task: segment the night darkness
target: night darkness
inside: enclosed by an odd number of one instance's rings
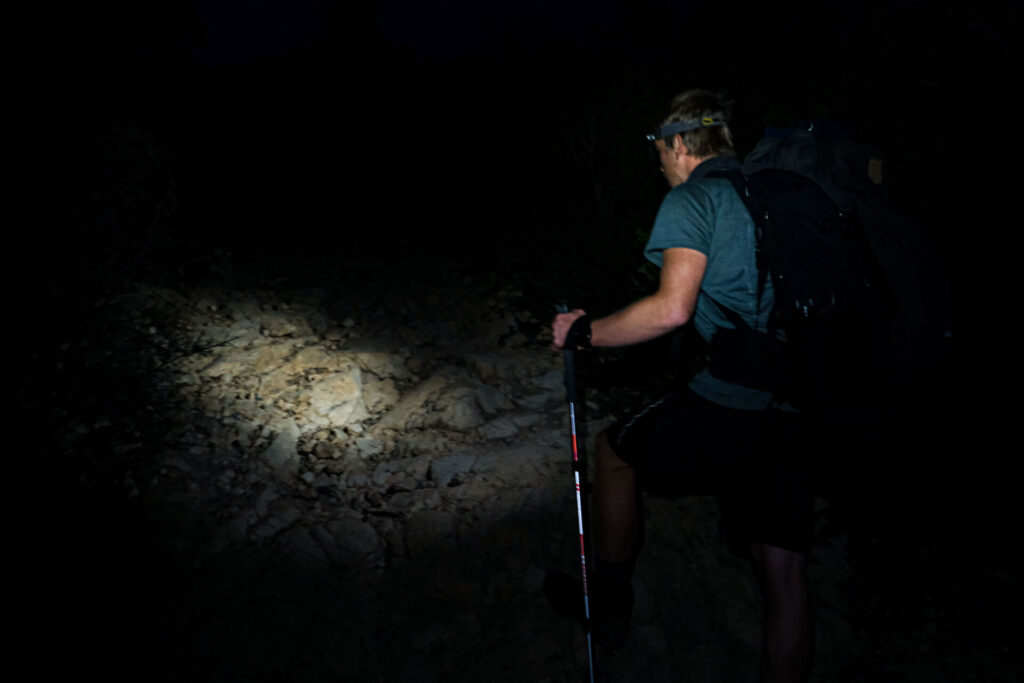
[[[823,481],[834,525],[847,539],[856,578],[850,596],[861,662],[818,680],[1010,681],[1021,675],[1020,508],[1013,466],[1020,361],[1015,324],[1016,225],[1007,215],[1020,106],[1014,91],[1020,76],[1019,9],[1002,2],[775,1],[621,0],[516,3],[509,7],[470,2],[165,0],[116,2],[59,4],[24,21],[16,58],[9,201],[5,202],[12,359],[19,412],[9,426],[13,516],[17,622],[36,675],[52,669],[121,680],[335,680],[470,680],[441,665],[411,677],[379,662],[352,675],[240,669],[194,646],[185,610],[139,616],[134,596],[159,592],[150,607],[196,596],[205,573],[168,539],[166,508],[143,492],[126,497],[123,470],[146,471],[146,453],[159,451],[171,408],[154,408],[155,365],[169,367],[197,349],[195,340],[148,348],[146,363],[131,360],[143,344],[114,301],[146,314],[145,330],[172,324],[160,300],[195,300],[213,291],[259,291],[267,300],[312,291],[324,302],[324,330],[395,294],[421,309],[418,292],[439,289],[458,301],[474,299],[481,281],[516,291],[511,305],[534,315],[520,330],[536,354],[547,354],[544,328],[554,300],[566,296],[597,313],[610,312],[649,290],[655,281],[640,252],[666,187],[642,140],[676,93],[695,86],[723,90],[735,100],[734,133],[742,156],[772,127],[811,117],[842,122],[884,153],[891,202],[928,235],[949,275],[955,336],[951,356],[909,392],[881,443],[839,449]],[[594,365],[592,381],[611,398],[658,388],[655,343]],[[886,632],[930,623],[933,651],[957,653],[914,670]],[[714,676],[677,672],[675,680],[720,680]],[[574,680],[554,668],[549,681]]]

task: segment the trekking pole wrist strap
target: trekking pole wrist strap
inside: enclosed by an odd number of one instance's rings
[[[584,315],[574,321],[567,334],[563,348],[573,350],[586,350],[592,348],[591,341],[591,317],[588,315]]]

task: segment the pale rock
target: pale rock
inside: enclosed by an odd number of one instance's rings
[[[516,404],[520,407],[530,411],[537,412],[545,410],[553,399],[553,393],[544,392],[516,398]]]
[[[502,373],[507,367],[503,362],[506,356],[496,352],[484,352],[471,355],[469,361],[474,368],[478,376],[485,382],[496,382],[502,380]]]
[[[314,333],[307,321],[299,315],[277,311],[263,312],[259,317],[260,329],[267,337],[299,337],[310,336]]]
[[[294,353],[296,348],[296,341],[289,339],[277,339],[273,340],[264,340],[256,349],[258,354],[254,363],[253,372],[265,373],[283,365],[286,359]],[[290,368],[289,372],[293,373],[299,370]]]
[[[474,524],[474,519],[479,517],[479,513],[484,507],[488,499],[493,496],[496,483],[478,475],[470,474],[459,486],[449,486],[438,490],[443,499],[456,505],[457,511],[472,511],[474,515],[459,522],[469,527]]]
[[[400,465],[394,461],[386,461],[379,464],[374,471],[372,478],[372,482],[377,488],[382,489],[387,485],[394,473],[400,469]]]
[[[360,399],[352,402],[333,407],[324,417],[324,424],[320,425],[326,427],[342,427],[353,423],[357,423],[367,419],[371,416]]]
[[[392,429],[401,430],[417,426],[422,426],[423,419],[429,411],[429,401],[440,394],[448,385],[450,381],[447,377],[440,375],[435,375],[415,386],[400,399],[393,409],[386,413],[376,426],[379,429]]]
[[[517,412],[510,415],[510,419],[521,429],[534,427],[542,422],[544,418],[543,414],[533,411],[528,412]]]
[[[360,397],[362,393],[362,379],[360,370],[356,367],[351,367],[345,371],[332,374],[322,378],[314,384],[309,391],[310,406],[313,411],[321,415],[327,415],[336,409],[343,406],[350,412],[354,409],[354,404]]]
[[[393,379],[389,377],[381,380],[365,380],[363,386],[363,398],[366,409],[372,413],[379,413],[394,407],[401,398]]]
[[[292,420],[286,418],[277,422],[274,427],[275,435],[270,445],[262,454],[262,458],[273,470],[283,472],[293,472],[299,467],[299,457],[297,451],[298,442],[300,435],[300,431],[296,423]]]
[[[247,321],[255,325],[262,312],[258,304],[252,299],[248,297],[243,298],[230,301],[227,305],[227,314],[233,319],[237,321]]]
[[[385,446],[384,442],[380,439],[372,437],[357,437],[355,441],[356,452],[359,458],[364,459],[369,459],[380,454],[384,451]]]
[[[477,459],[477,455],[465,454],[455,454],[436,459],[430,464],[429,477],[441,488],[448,487],[453,480],[468,473]]]
[[[293,361],[297,367],[304,369],[311,368],[325,368],[329,371],[338,372],[350,367],[353,363],[351,356],[335,351],[320,343],[316,343],[300,349],[295,355]]]
[[[487,439],[492,440],[509,438],[517,434],[519,429],[515,422],[508,416],[501,416],[486,423],[480,427],[480,431]]]
[[[237,401],[234,406],[236,412],[224,420],[224,424],[230,427],[232,436],[244,447],[252,446],[263,430],[263,420],[267,419],[266,411],[260,409],[258,403],[246,401]]]
[[[320,428],[343,428],[348,424],[365,418],[367,414],[358,397],[345,401],[334,402],[333,405],[325,405],[332,398],[324,397],[327,399],[310,411],[311,416]]]
[[[480,378],[489,383],[498,384],[515,379],[524,379],[542,375],[554,366],[554,357],[532,350],[516,351],[505,350],[480,352],[469,355],[468,361]]]
[[[254,349],[238,351],[229,355],[218,357],[199,371],[205,378],[220,379],[225,383],[230,382],[237,376],[252,373],[257,364],[260,352]]]
[[[335,459],[345,456],[346,450],[341,444],[331,440],[319,439],[314,445],[312,451],[313,455],[320,460]]]
[[[506,410],[512,407],[512,402],[497,388],[488,384],[481,384],[475,388],[475,398],[480,408],[488,415],[492,415],[501,410]]]
[[[421,482],[427,479],[431,464],[431,457],[417,457],[404,460],[408,463],[407,470],[417,481]]]
[[[382,490],[393,489],[401,491],[407,491],[417,489],[420,481],[426,478],[430,466],[429,457],[384,461],[378,465],[374,471],[372,479],[375,486]]]
[[[389,493],[400,492],[406,492],[415,491],[419,486],[419,482],[408,472],[397,473],[392,477],[387,490]]]
[[[459,431],[466,431],[482,424],[483,420],[478,404],[475,390],[470,387],[456,387],[446,393],[437,401],[441,408],[426,424],[443,426]]]
[[[298,385],[304,382],[304,379],[297,369],[288,362],[266,372],[258,381],[258,391],[268,398],[275,398],[289,391],[298,391]]]
[[[408,344],[396,340],[381,338],[355,340],[348,345],[346,352],[351,353],[363,369],[375,375],[380,379],[391,378],[402,380],[413,379],[412,375],[405,363],[409,355]]]
[[[178,385],[184,385],[188,387],[192,387],[200,384],[200,380],[198,376],[192,373],[186,372],[175,377],[174,383]]]
[[[555,392],[564,390],[564,375],[563,370],[553,369],[541,374],[537,375],[531,378],[531,382],[535,387]]]
[[[459,435],[443,429],[425,429],[405,432],[397,438],[394,449],[396,453],[405,456],[438,455],[446,455],[459,444]]]
[[[228,328],[225,339],[226,343],[232,347],[241,349],[262,341],[259,324],[250,319],[242,319],[235,322]]]
[[[528,486],[543,483],[543,479],[538,476],[539,472],[548,469],[543,465],[548,454],[527,448],[507,449],[478,458],[473,467],[473,473],[487,476],[488,481],[495,481],[509,485]]]

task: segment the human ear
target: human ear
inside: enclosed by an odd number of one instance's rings
[[[679,155],[683,155],[684,156],[689,155],[689,151],[684,143],[680,134],[677,134],[672,137],[672,142],[671,149]]]

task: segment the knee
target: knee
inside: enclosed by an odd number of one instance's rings
[[[807,587],[807,576],[806,571],[807,559],[805,554],[771,546],[761,545],[754,548],[755,563],[761,575],[761,581],[767,594],[778,599],[788,600],[805,594]]]
[[[602,430],[597,436],[595,440],[595,447],[597,464],[598,468],[605,470],[617,470],[630,467],[627,463],[621,459],[612,446],[606,430]]]

